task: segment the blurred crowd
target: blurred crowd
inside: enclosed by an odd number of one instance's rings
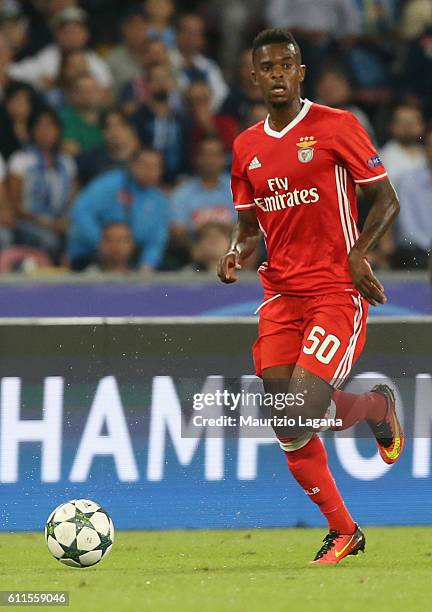
[[[84,272],[178,270],[211,271],[228,246],[234,220],[229,175],[233,140],[240,131],[266,117],[266,109],[250,79],[251,61],[250,44],[255,34],[264,27],[288,26],[298,39],[308,70],[304,96],[327,105],[351,110],[372,135],[399,195],[402,211],[394,230],[382,239],[371,257],[375,268],[420,269],[428,266],[432,231],[432,0],[121,0],[0,0],[0,272],[53,266]],[[264,247],[247,265],[253,270],[265,256]],[[360,223],[367,215],[367,203],[360,201]]]

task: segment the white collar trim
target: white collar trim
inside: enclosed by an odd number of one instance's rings
[[[312,105],[312,101],[305,99],[300,101],[304,102],[303,103],[303,107],[299,113],[283,130],[279,131],[274,130],[270,127],[269,123],[270,115],[268,115],[264,123],[264,130],[266,134],[272,137],[280,139],[288,133],[292,129],[301,121],[303,120],[308,113]]]

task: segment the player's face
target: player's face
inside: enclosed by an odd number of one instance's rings
[[[254,69],[252,72],[252,79],[259,88],[267,105],[275,108],[289,106],[300,94],[300,86],[304,79],[305,71],[305,66],[300,64],[299,56],[294,45],[283,43],[276,43],[261,47],[256,52],[254,60]]]

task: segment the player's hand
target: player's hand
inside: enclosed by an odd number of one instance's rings
[[[217,274],[220,280],[225,283],[229,284],[237,281],[238,279],[236,272],[238,270],[242,267],[239,262],[239,252],[232,250],[225,254],[221,259],[218,264],[217,269]]]
[[[365,300],[373,306],[386,303],[387,299],[384,293],[384,288],[377,278],[375,276],[367,260],[361,253],[356,251],[353,249],[349,256],[349,265],[353,283],[356,288]]]

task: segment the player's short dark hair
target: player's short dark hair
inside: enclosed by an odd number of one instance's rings
[[[266,45],[282,43],[291,44],[295,47],[297,53],[300,61],[301,61],[301,50],[296,40],[291,32],[286,28],[274,28],[272,29],[265,29],[258,34],[253,41],[252,48],[252,58],[254,58],[257,50]]]

